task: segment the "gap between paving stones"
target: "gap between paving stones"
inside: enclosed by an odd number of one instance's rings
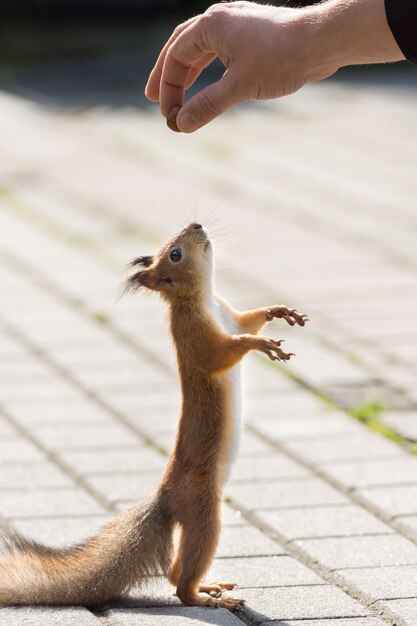
[[[80,385],[77,380],[72,377],[70,373],[63,368],[59,366],[55,363],[35,345],[20,333],[14,329],[15,335],[20,336],[20,340],[24,342],[25,345],[30,347],[31,351],[39,357],[43,358],[48,364],[56,369],[69,380],[78,387],[80,388],[91,397],[92,397],[101,404],[106,410],[110,410],[114,416],[118,419],[122,417],[122,421],[125,423],[126,422],[125,418],[119,415],[115,413],[111,406],[107,405],[107,403],[103,403],[100,398],[97,397],[95,393],[83,385]],[[336,483],[325,474],[321,475],[317,471],[315,467],[312,471],[331,484],[336,485],[339,490],[343,490],[338,483]],[[357,597],[354,594],[357,591],[353,588],[353,596],[360,600],[362,602],[364,601],[363,597],[360,593]],[[300,548],[299,556],[295,556],[300,560],[305,558],[304,552]],[[62,292],[54,285],[54,290],[62,299]],[[255,525],[262,529],[263,529],[264,525],[262,522],[258,521]],[[337,581],[332,579],[328,581],[334,584],[338,584],[341,586]],[[67,298],[67,302],[67,304],[74,305],[74,301],[68,301],[68,300],[72,300]],[[297,455],[293,455],[294,459],[300,462],[300,460]],[[147,443],[154,445],[151,440],[147,437]],[[39,446],[36,440],[31,439],[32,443]],[[126,337],[128,339],[130,348],[132,346],[130,338]],[[284,446],[283,450],[288,456],[288,451],[287,451]],[[309,390],[317,394],[317,390],[313,389]],[[309,464],[303,462],[303,464],[308,468]],[[138,429],[134,428],[134,429],[138,435]],[[88,314],[87,309],[82,311]],[[24,433],[26,436],[24,429],[22,429],[22,434]],[[140,433],[139,435],[143,440],[144,438]],[[85,489],[87,487],[84,485],[80,485]],[[349,497],[351,498],[351,494],[352,493],[348,492]],[[312,568],[312,563],[307,565]],[[259,436],[255,428],[254,432]],[[256,520],[256,518],[253,518],[253,524]],[[42,445],[41,447],[45,452],[45,449]],[[276,443],[274,441],[274,446],[277,447]],[[160,367],[161,363],[158,363],[159,368]],[[77,302],[78,307],[81,305]],[[137,347],[140,351],[142,353],[141,349]],[[276,542],[278,537],[275,537]],[[40,285],[44,288],[46,286]],[[112,332],[115,330],[111,328]],[[48,286],[46,287],[49,292]],[[54,460],[51,456],[50,459]],[[14,423],[13,419],[12,421],[13,425]],[[129,425],[130,429],[131,427],[130,423]],[[63,466],[59,464],[61,468]],[[310,471],[312,468],[309,467]],[[172,372],[169,373],[172,375]]]
[[[295,382],[308,391],[319,397],[328,404],[338,408],[347,414],[351,419],[355,419],[346,407],[330,396],[326,390],[315,386],[288,369],[283,365],[277,365],[282,373],[290,378]],[[328,347],[337,352],[340,352],[340,341],[334,338],[332,339],[322,333],[310,329],[313,335],[323,346]],[[227,280],[231,285],[236,281],[244,279],[245,283],[249,286],[252,291],[262,288],[262,278],[255,283],[251,278],[246,276],[241,271],[234,269],[235,278]],[[375,373],[370,366],[361,359],[359,359],[359,363],[368,374],[370,382],[379,382],[379,377],[375,377]],[[387,389],[400,396],[408,397],[406,392],[391,384],[389,380],[383,380],[384,385]],[[273,294],[269,294],[269,288],[265,283],[261,293],[267,293],[266,297],[273,300]],[[393,429],[390,429],[399,437],[397,442],[402,441],[404,448],[408,441]],[[412,400],[408,399],[411,408],[417,409],[417,405]],[[270,362],[266,362],[266,366],[271,366]],[[361,422],[365,427],[367,423]],[[335,325],[331,321],[333,328]]]
[[[317,467],[314,463],[304,459],[301,455],[286,447],[284,443],[279,443],[274,439],[267,436],[257,430],[255,425],[249,422],[246,426],[248,430],[263,441],[291,459],[304,467],[317,477],[323,480],[343,494],[354,503],[362,507],[390,527],[399,534],[404,536],[413,543],[417,545],[416,535],[410,532],[394,519],[375,506],[364,497],[344,485],[339,481],[331,476],[328,472]]]
[[[332,220],[332,227],[329,228],[329,216],[327,216],[327,221],[323,220],[321,214],[315,215],[307,212],[304,205],[299,206],[300,202],[298,200],[297,205],[297,211],[295,214],[289,213],[289,221],[295,223],[299,222],[301,218],[308,220],[309,224],[302,224],[302,227],[310,229],[312,222],[318,231],[319,227],[322,233],[324,228],[328,230],[332,237],[337,236],[341,241],[346,242],[346,224],[341,228],[337,218]],[[396,262],[399,261],[399,264],[403,269],[405,264],[407,269],[411,271],[415,263],[407,257],[402,258],[400,251],[396,249],[391,250],[388,245],[388,254],[379,250],[378,251],[380,255]],[[374,239],[364,236],[363,233],[351,232],[347,234],[357,245],[358,239],[365,244],[375,243]],[[217,176],[216,180],[225,176],[221,168],[210,162],[208,165],[210,171],[210,175]],[[341,341],[347,336],[342,337],[337,325],[332,323],[333,331],[336,335],[336,347],[340,350]],[[174,154],[170,145],[165,142],[161,142],[162,149],[165,157],[171,158]],[[267,184],[258,191],[267,198],[271,198],[272,192],[268,190]],[[194,163],[181,153],[180,157],[185,164],[189,167],[194,168]],[[315,170],[307,173],[313,177],[322,176],[322,171]],[[150,139],[146,136],[140,136],[140,142],[149,146]],[[106,129],[109,133],[118,136],[111,124],[107,124]],[[107,135],[103,136],[101,135],[99,141],[100,145],[108,139]],[[239,187],[246,182],[239,173]],[[362,353],[362,361],[367,361],[369,365],[369,359],[366,359],[366,354]],[[288,162],[280,162],[281,167],[288,167]],[[262,159],[266,158],[261,152],[256,156]],[[337,180],[339,186],[346,181]],[[372,348],[380,353],[377,345]],[[391,386],[391,381],[386,380],[386,384]],[[230,176],[230,166],[228,169],[228,179]],[[104,124],[109,121],[104,118]],[[360,188],[361,196],[364,190]],[[128,135],[124,138],[129,141]],[[362,212],[365,207],[361,207]],[[179,156],[175,153],[176,158]],[[311,200],[308,201],[310,206]],[[403,389],[402,392],[407,392]]]
[[[80,487],[102,506],[110,512],[115,510],[103,495],[97,490],[86,482],[84,478],[77,473],[71,466],[66,463],[55,453],[39,441],[37,437],[33,435],[24,427],[18,422],[0,405],[0,416],[8,422],[22,437],[28,441],[44,454],[47,459],[55,464],[62,471],[74,481],[74,483]],[[54,488],[50,487],[51,491],[54,491]]]
[[[338,238],[344,243],[348,237],[357,245],[359,237],[356,231],[346,232],[346,225],[340,226],[339,219],[327,216],[327,220],[323,220],[320,214],[311,213],[312,198],[308,200],[309,211],[306,210],[306,204],[302,204],[299,198],[297,198],[297,212],[287,214],[286,218],[293,222],[302,222],[303,226],[310,231],[312,226],[322,233],[324,228],[333,238]],[[132,148],[129,152],[129,160],[139,161],[135,157],[138,145],[145,146],[155,152],[155,135],[149,136],[142,133],[139,138],[136,133],[133,142],[122,126],[116,130],[112,125],[108,123],[108,118],[104,117],[105,133],[97,134],[96,143],[101,147],[105,145],[121,157],[126,159],[126,153],[114,139],[122,137],[125,146],[130,144]],[[206,164],[205,177],[208,169],[213,183],[223,180],[229,181],[230,177],[235,178],[240,188],[250,186],[239,170],[229,163],[226,176],[223,166],[211,161]],[[195,167],[195,162],[189,159],[186,152],[180,153],[171,147],[169,142],[158,141],[158,157],[160,161],[162,153],[167,160],[174,158],[181,160],[188,171],[192,170],[195,175],[200,176],[200,169]],[[400,264],[401,268],[413,269],[415,263],[395,249],[390,249],[388,244],[389,258]],[[327,185],[334,182],[334,172],[331,177],[318,168],[314,170],[303,168],[303,176],[316,180],[324,179]],[[266,155],[255,146],[251,146],[251,156],[256,155],[256,162],[271,166],[271,154]],[[263,180],[264,186],[257,190],[259,194],[264,196],[266,200],[276,200],[274,190],[270,190]],[[294,173],[294,167],[284,159],[277,159],[280,168],[284,168],[292,174],[298,176],[300,172],[300,165]],[[375,240],[365,234],[361,233],[360,239],[363,245],[375,244]],[[346,185],[346,180],[338,178],[336,182],[338,187]],[[365,190],[359,186],[355,194],[363,196]],[[290,205],[294,204],[294,197],[284,197]],[[343,191],[353,193],[351,183]],[[355,210],[361,212],[367,209],[366,205]],[[349,207],[349,211],[355,211],[354,202]],[[280,134],[286,131],[281,127]],[[346,209],[342,209],[342,213],[346,213]],[[156,131],[161,129],[152,129]]]
[[[101,149],[103,145],[110,145],[108,141],[109,137],[114,137],[121,136],[119,126],[116,126],[118,132],[114,132],[114,129],[112,125],[108,123],[108,118],[105,116],[99,117],[99,122],[105,124],[106,134],[100,133],[100,128],[97,127],[97,131],[93,137],[93,143],[95,142]],[[129,137],[124,137],[124,141],[120,143],[112,141],[111,144],[111,148],[117,152],[121,145],[125,145]],[[83,128],[74,127],[74,123],[70,123],[71,132],[76,132],[80,137],[82,136]],[[164,145],[165,155],[169,157],[172,153],[172,148],[168,145]],[[311,172],[309,172],[313,177],[322,176],[321,172],[315,169]],[[149,143],[149,137],[140,137],[141,142]],[[221,174],[218,168],[213,168],[213,164],[211,164],[211,169],[215,173]],[[129,150],[130,160],[135,153],[135,149]],[[345,230],[343,232],[343,239],[347,238]],[[66,122],[64,120],[63,127],[65,131],[66,126]],[[134,142],[131,142],[134,149],[135,147]],[[338,185],[340,185],[342,181],[338,181]],[[302,206],[303,210],[305,211],[305,206]],[[123,131],[123,126],[121,126],[121,130]],[[74,193],[72,188],[70,192]],[[355,241],[358,239],[355,235]],[[91,118],[89,118],[89,122],[91,122]],[[364,210],[362,206],[360,210]],[[294,216],[298,218],[298,214]],[[284,167],[287,164],[283,163]],[[301,216],[303,213],[301,210]],[[318,218],[314,216],[316,220]],[[292,214],[291,219],[293,220]]]
[[[132,427],[129,421],[117,412],[87,387],[81,384],[64,368],[55,362],[27,337],[17,330],[6,321],[5,326],[9,328],[14,337],[21,342],[34,354],[45,361],[48,365],[56,370],[74,385],[79,388],[90,397],[94,398],[101,405],[124,423],[143,439],[136,427]],[[68,466],[52,453],[34,437],[26,432],[25,428],[15,423],[11,416],[5,413],[6,418],[13,426],[17,427],[18,431],[46,454],[50,460],[56,463],[63,471],[71,476],[76,482],[109,511],[115,511],[114,507],[103,498],[95,489],[91,487]],[[346,591],[347,587],[325,568],[319,565],[300,548],[292,545],[287,548],[292,556],[321,575],[324,579]],[[371,604],[355,587],[349,586],[348,593],[370,609]],[[247,520],[265,533],[265,524],[255,516],[248,516]],[[276,542],[281,544],[286,539],[274,531],[269,536]],[[148,437],[146,442],[159,450],[159,446]],[[295,460],[299,461],[296,454],[292,454]],[[288,455],[287,450],[283,447],[283,452]],[[387,613],[387,617],[392,618],[391,614]],[[254,433],[259,436],[255,429]],[[275,443],[274,447],[279,448]]]
[[[243,518],[249,523],[257,527],[272,540],[278,543],[286,549],[288,554],[316,573],[330,584],[337,587],[359,602],[368,609],[372,611],[376,617],[381,617],[387,621],[393,626],[400,626],[397,616],[384,606],[381,613],[381,607],[373,606],[381,600],[376,600],[364,593],[357,587],[345,581],[341,575],[339,575],[310,556],[308,552],[281,533],[259,517],[257,514],[253,513],[240,503],[231,498],[227,500],[235,510],[240,512]]]
[[[84,384],[80,382],[73,376],[69,370],[55,361],[36,344],[7,321],[0,319],[4,325],[12,335],[34,355],[40,359],[57,372],[66,380],[83,392],[83,394],[94,401],[120,422],[142,442],[148,445],[154,449],[160,454],[166,457],[166,454],[154,439],[145,433],[142,433],[140,429],[121,413],[104,400],[94,391]],[[41,449],[48,450],[42,443],[38,442],[37,438],[27,432],[24,426],[22,426],[9,414],[5,410],[0,408],[9,422],[18,429],[20,433],[30,440],[32,443],[37,442],[36,445]],[[51,459],[57,458],[64,468],[68,466],[59,459],[58,455],[52,452],[48,452]]]
[[[79,247],[74,245],[74,235],[57,221],[45,216],[9,195],[7,199],[13,208],[19,208],[23,217],[31,217],[31,222],[36,228],[58,237],[81,252],[92,258],[97,262],[101,262],[105,259],[106,265],[114,271],[120,268],[120,262],[105,248],[89,239],[85,240],[86,246]],[[64,298],[68,304],[84,310],[92,318],[94,313],[83,305],[80,300],[70,297],[57,287],[54,283],[17,257],[12,258],[10,254],[2,250],[1,254],[13,265],[26,274],[32,275],[35,282],[41,286],[57,294],[60,299]],[[321,344],[339,352],[341,343],[340,332],[336,323],[327,321],[331,326],[333,334],[329,333],[324,336],[322,332],[312,331],[313,335]],[[352,415],[337,400],[330,398],[326,391],[311,385],[294,374],[290,374],[293,380],[315,394],[345,411],[353,419]],[[250,285],[252,290],[268,293],[269,288],[266,283],[262,289],[262,279],[258,279],[256,283],[241,271],[234,268],[233,273],[239,279]],[[137,342],[109,321],[106,321],[106,325],[111,328],[113,332],[118,338],[131,347]],[[157,358],[154,353],[142,346],[138,345],[139,350],[154,362],[171,374],[171,370],[166,365],[163,360]],[[152,240],[156,244],[159,240],[147,230],[145,236],[136,224],[132,234],[140,239]],[[388,380],[384,379],[384,386],[395,394],[407,397],[407,392],[395,386]],[[375,378],[375,373],[370,365],[359,359],[361,365],[370,375],[370,380],[378,381],[380,377]],[[392,428],[385,428],[391,431],[402,444],[407,445],[408,441]],[[122,216],[118,216],[118,220],[127,228],[131,224]],[[104,209],[106,217],[113,214],[111,209]],[[410,408],[417,409],[417,405],[410,400]],[[234,280],[226,277],[226,282],[234,282]],[[71,191],[78,201],[77,193]],[[288,373],[284,368],[280,368],[284,373]],[[99,211],[96,206],[94,213]],[[354,338],[350,335],[352,342]]]
[[[31,351],[57,370],[68,380],[83,390],[86,395],[93,399],[142,439],[146,443],[161,452],[161,448],[150,436],[143,432],[127,418],[89,388],[80,382],[65,368],[55,362],[36,345],[30,342]],[[4,255],[6,261],[16,270],[31,277],[35,284],[48,293],[52,292],[54,296],[77,310],[89,319],[89,321],[94,321],[90,312],[83,303],[68,296],[55,284],[34,270],[23,261],[11,258],[10,254],[1,251],[0,255]],[[132,341],[130,336],[116,328],[110,323],[102,325],[126,345],[140,353],[150,357],[156,366],[173,378],[174,374],[164,361],[148,350],[142,348],[136,340]],[[356,502],[369,507],[365,500],[347,490],[343,485],[331,478],[328,474],[317,468],[283,446],[280,450],[288,455],[343,492]],[[282,366],[280,372],[289,376],[305,389],[322,398],[323,393],[302,379],[289,372]],[[409,535],[401,526],[397,524],[392,526],[396,531],[402,533],[414,542],[416,542],[415,538]],[[258,432],[255,426],[251,426],[254,434],[277,447],[276,442],[265,437]],[[385,522],[392,524],[375,506],[369,509]],[[263,359],[258,360],[265,366]],[[14,329],[15,334],[20,332]],[[13,328],[8,321],[9,327]],[[26,342],[30,341],[26,338]]]

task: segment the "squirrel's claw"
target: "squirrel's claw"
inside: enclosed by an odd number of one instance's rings
[[[263,350],[271,360],[285,361],[289,360],[291,357],[296,355],[293,353],[287,353],[283,351],[280,347],[284,340],[280,340],[266,339],[266,344]]]

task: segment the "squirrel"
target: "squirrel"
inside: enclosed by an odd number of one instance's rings
[[[220,510],[223,486],[235,456],[239,434],[239,362],[251,350],[262,351],[272,360],[287,361],[293,354],[282,351],[280,341],[256,335],[265,324],[275,318],[282,318],[291,325],[304,325],[308,317],[282,305],[239,312],[214,293],[212,242],[201,224],[191,223],[167,242],[155,256],[140,256],[131,262],[132,271],[125,283],[124,292],[148,290],[157,292],[168,305],[170,330],[175,348],[182,395],[182,404],[175,446],[161,481],[153,492],[109,523],[97,535],[69,548],[50,548],[12,531],[3,535],[0,544],[0,605],[75,605],[98,607],[116,601],[133,587],[155,576],[166,576],[175,587],[178,598],[186,605],[226,608],[234,612],[244,601],[222,596],[222,590],[231,590],[237,585],[227,582],[202,583],[202,579],[212,562],[220,533]],[[180,540],[174,555],[173,531],[179,528]]]

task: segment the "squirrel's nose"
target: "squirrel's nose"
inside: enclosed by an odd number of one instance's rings
[[[192,223],[191,225],[190,223],[190,228],[198,230],[196,229],[202,229],[202,225],[197,223]]]

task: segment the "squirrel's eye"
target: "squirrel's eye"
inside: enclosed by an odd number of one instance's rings
[[[175,248],[177,249],[172,250],[170,254],[170,259],[174,262],[178,262],[181,260],[182,254],[180,249],[179,248]]]

